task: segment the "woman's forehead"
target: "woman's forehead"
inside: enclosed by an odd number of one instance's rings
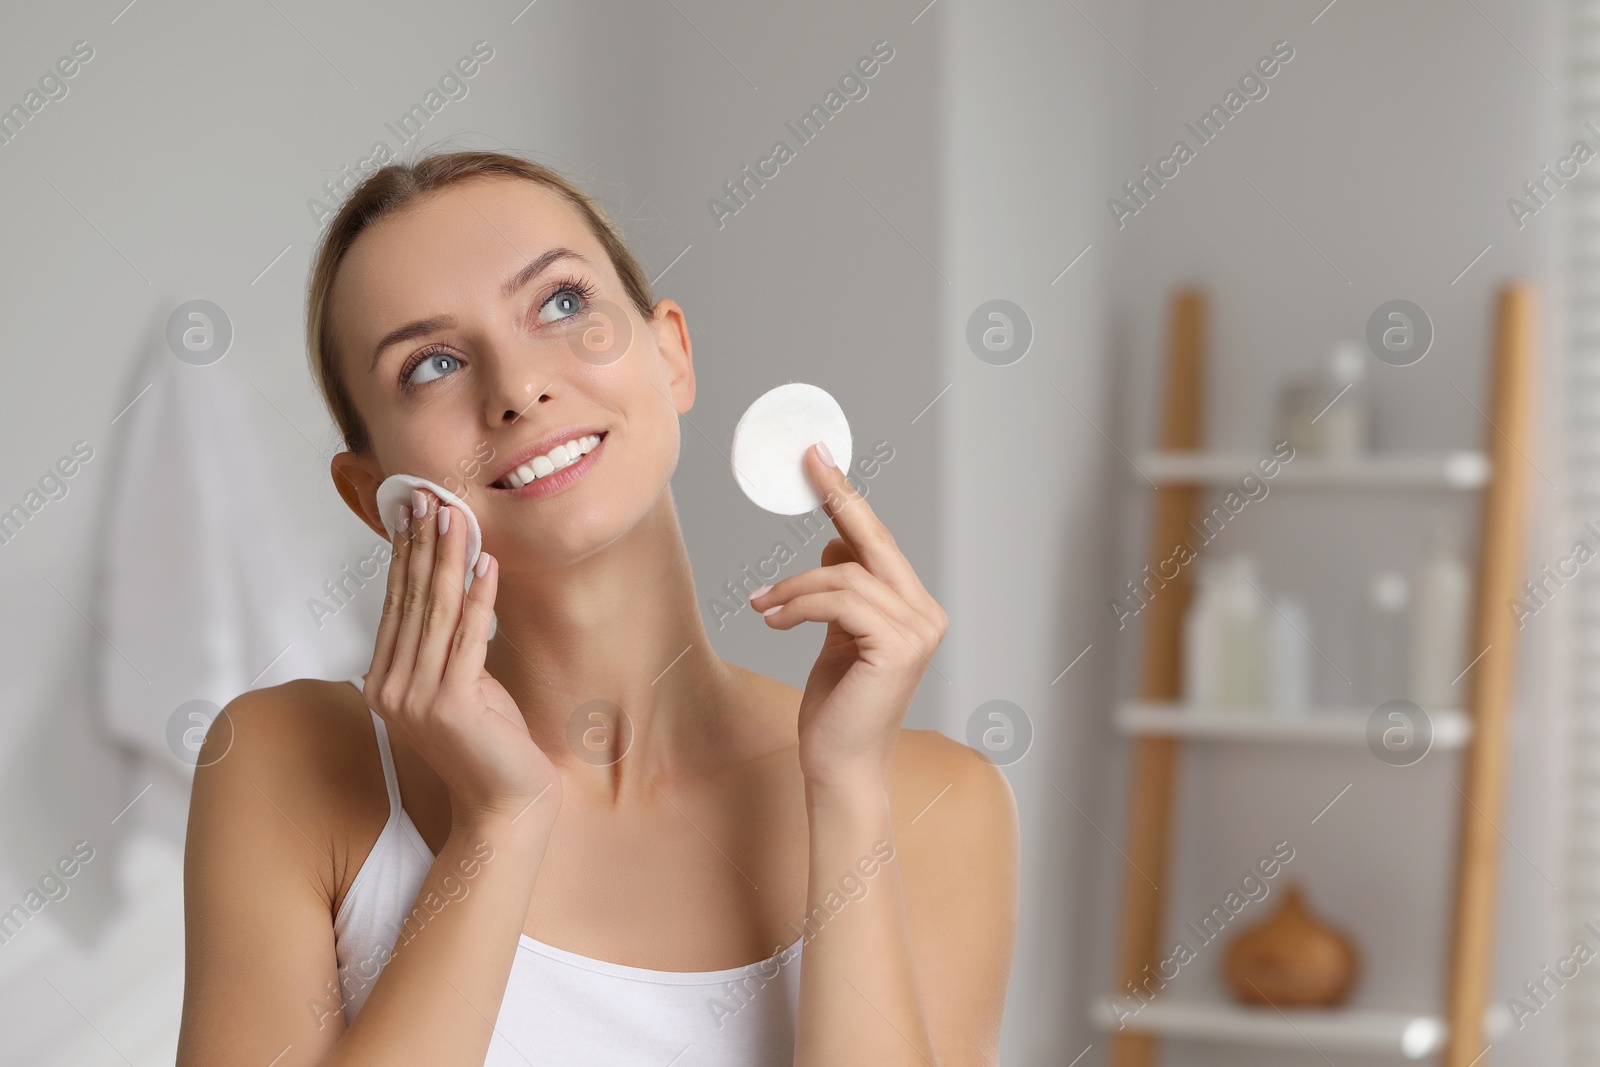
[[[462,271],[499,278],[492,268],[533,259],[549,248],[564,245],[588,255],[598,244],[563,196],[529,181],[470,181],[434,191],[371,226],[356,239],[346,256],[335,284],[348,283],[348,292],[360,292],[374,282],[387,291],[395,285],[442,275],[459,278]]]
[[[500,302],[500,284],[524,265],[555,247],[568,247],[583,255],[598,272],[606,265],[602,247],[562,195],[525,180],[472,180],[432,192],[372,225],[357,238],[341,264],[333,289],[334,327],[341,351],[362,351],[394,327],[414,319],[447,312],[446,304],[464,300]]]

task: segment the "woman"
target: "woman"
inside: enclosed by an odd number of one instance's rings
[[[669,482],[696,384],[684,311],[671,299],[653,300],[640,266],[592,200],[558,174],[510,155],[456,152],[379,170],[356,189],[329,225],[312,276],[307,327],[312,366],[347,447],[331,464],[343,500],[385,538],[375,490],[390,473],[411,473],[452,489],[478,517],[485,550],[467,594],[463,514],[418,491],[397,532],[371,668],[352,681],[300,680],[238,696],[208,735],[195,776],[186,857],[187,974],[179,1065],[702,1065],[995,1064],[1017,907],[1017,824],[1005,777],[966,745],[900,724],[947,622],[880,521],[820,447],[803,460],[837,530],[820,563],[751,594],[769,629],[827,623],[823,647],[803,692],[718,659],[703,629]]]

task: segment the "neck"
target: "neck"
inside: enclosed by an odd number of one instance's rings
[[[669,489],[645,517],[618,540],[576,561],[552,569],[504,559],[496,598],[497,634],[489,643],[485,667],[517,703],[535,741],[561,770],[569,797],[574,786],[599,800],[652,793],[656,778],[699,773],[714,766],[727,717],[733,714],[733,671],[714,653],[699,614],[688,556]]]

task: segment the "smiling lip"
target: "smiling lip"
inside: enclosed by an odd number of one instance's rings
[[[549,475],[539,478],[516,489],[505,488],[493,483],[488,488],[519,498],[531,498],[549,495],[560,491],[587,474],[594,465],[608,438],[608,431],[597,429],[584,429],[574,432],[565,432],[548,438],[524,451],[515,463],[511,464],[496,482],[502,481],[515,469],[538,455],[546,454],[557,445],[595,433],[601,437],[599,443],[577,461]]]

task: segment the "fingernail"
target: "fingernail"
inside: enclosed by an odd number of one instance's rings
[[[816,446],[819,455],[826,464],[838,470],[838,466],[825,442],[817,442]]]
[[[490,558],[488,553],[482,551],[474,567],[474,573],[476,577],[481,578],[485,577],[488,571]]]
[[[411,510],[409,506],[401,504],[396,521],[397,532],[403,532],[408,530],[411,520]]]
[[[414,489],[412,496],[412,509],[415,517],[419,519],[426,517],[427,511],[427,499],[424,493],[419,489]]]
[[[770,584],[762,586],[749,594],[749,599],[753,601],[754,599],[759,597],[774,587]]]
[[[762,611],[763,616],[769,616],[782,609],[783,605],[780,604]]]
[[[448,530],[450,522],[450,510],[448,506],[442,506],[438,514],[439,535],[443,536]]]

